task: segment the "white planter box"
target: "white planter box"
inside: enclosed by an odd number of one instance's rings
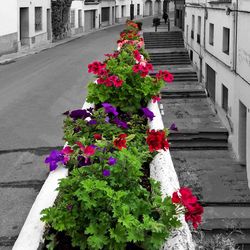
[[[12,250],[37,250],[42,243],[45,225],[40,219],[40,212],[45,208],[52,206],[54,203],[58,193],[55,189],[58,185],[58,181],[68,175],[67,169],[61,167],[50,173],[36,199],[23,226]],[[169,150],[165,151],[161,150],[152,161],[150,165],[150,176],[161,183],[161,189],[163,197],[167,195],[172,196],[173,192],[179,189],[179,183],[177,175],[175,171]],[[182,227],[174,231],[170,239],[165,244],[162,249],[167,250],[193,250],[195,249],[189,228],[182,215],[180,219],[182,223]],[[153,121],[149,123],[150,129],[160,130],[164,128],[163,122],[161,116],[157,103],[151,103],[147,106],[155,115]],[[85,109],[93,106],[85,101],[83,108]]]

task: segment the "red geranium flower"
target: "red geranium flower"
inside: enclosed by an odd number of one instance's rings
[[[94,139],[99,140],[103,139],[102,138],[102,135],[100,134],[96,133],[93,135]]]
[[[141,55],[139,51],[138,50],[134,50],[133,53],[134,57],[136,61],[140,62],[142,56]]]
[[[172,202],[174,203],[183,205],[185,209],[185,219],[187,222],[190,221],[192,222],[194,228],[197,229],[198,226],[201,222],[202,218],[201,216],[204,211],[203,207],[198,203],[197,197],[193,195],[191,190],[189,188],[183,187],[181,188],[180,188],[179,192],[174,192],[172,196]]]
[[[152,96],[152,100],[154,104],[155,103],[161,100],[161,97],[159,96]]]
[[[159,70],[159,71],[156,75],[156,77],[158,80],[163,79],[164,81],[169,83],[173,81],[174,78],[172,74],[166,70],[162,71],[163,70]]]
[[[114,141],[114,146],[118,148],[120,150],[122,150],[122,148],[126,148],[126,139],[125,139],[127,136],[127,134],[120,134]]]
[[[88,72],[91,73],[91,72],[95,74],[101,74],[105,73],[103,71],[104,68],[105,70],[106,64],[100,63],[102,62],[94,61],[93,63],[88,65]]]
[[[151,130],[150,132],[148,129],[147,133],[148,137],[147,137],[146,141],[149,147],[149,151],[151,152],[162,149],[165,150],[167,150],[169,148],[169,144],[166,138],[165,137],[165,131],[162,130],[160,131]]]
[[[91,145],[90,146],[86,146],[84,149],[84,154],[87,156],[91,156],[95,154],[95,146]]]

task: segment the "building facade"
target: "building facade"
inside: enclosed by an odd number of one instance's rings
[[[193,0],[187,0],[185,8],[185,24],[184,37],[186,46],[190,53],[190,57],[197,72],[200,80],[205,86],[209,96],[214,103],[217,112],[228,129],[230,133],[229,139],[235,154],[240,163],[246,167],[249,185],[250,187],[250,45],[250,34],[248,26],[250,22],[250,1],[246,0],[221,0],[217,1]]]
[[[0,24],[5,24],[0,26],[0,55],[16,52],[18,49],[18,37],[17,16],[17,0],[8,0],[10,1],[5,1],[1,3],[0,14]]]
[[[18,42],[19,48],[26,47],[30,47],[30,48],[44,44],[50,43],[52,38],[51,21],[51,0],[32,0],[34,1],[26,0],[17,0],[17,16],[18,38]]]

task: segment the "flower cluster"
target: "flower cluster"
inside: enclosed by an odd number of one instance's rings
[[[149,63],[145,62],[138,64],[136,64],[132,67],[134,68],[132,68],[135,73],[139,73],[141,77],[146,77],[148,75],[149,71],[152,71],[153,69],[153,65]]]
[[[156,75],[157,80],[159,80],[163,79],[164,81],[169,83],[172,82],[174,78],[172,74],[166,70],[162,71],[163,70],[159,70],[159,71]]]
[[[88,65],[88,72],[91,73],[98,75],[102,75],[103,73],[104,71],[105,73],[106,64],[96,61],[94,61],[94,62]]]
[[[162,131],[155,131],[154,129],[150,131],[149,129],[147,132],[147,136],[148,134],[146,141],[149,147],[149,151],[152,152],[162,149],[165,150],[169,149],[169,144],[167,138],[166,140],[166,135],[165,131],[161,130]]]
[[[127,134],[120,134],[114,141],[114,146],[118,148],[120,150],[122,150],[122,148],[127,148],[126,143],[126,139],[125,139],[127,136]]]
[[[189,188],[183,187],[177,192],[174,192],[172,196],[172,202],[176,204],[179,204],[183,206],[185,210],[185,219],[187,222],[190,221],[192,222],[194,228],[197,229],[198,226],[201,222],[202,217],[201,217],[204,211],[203,207],[198,203],[197,197],[193,195],[191,190]]]

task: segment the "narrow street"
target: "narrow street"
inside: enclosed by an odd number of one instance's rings
[[[184,46],[182,35],[181,31],[176,31],[166,32],[168,27],[162,28],[159,33],[151,32],[144,33],[145,43],[146,47],[150,53],[151,61],[154,66],[155,71],[162,69],[169,70],[174,76],[174,82],[166,85],[162,92],[162,97],[161,104],[163,108],[163,119],[165,127],[170,127],[173,122],[177,125],[178,131],[171,133],[169,138],[171,143],[171,154],[175,168],[177,172],[181,186],[187,186],[191,188],[198,197],[205,209],[204,220],[201,228],[207,237],[219,233],[226,234],[232,231],[231,237],[244,249],[249,249],[250,239],[250,192],[248,188],[246,173],[246,168],[238,163],[235,160],[228,143],[228,132],[220,120],[214,109],[214,105],[208,97],[204,87],[198,81],[197,75],[191,64],[188,53]]]
[[[66,110],[81,108],[86,96],[86,86],[93,76],[87,73],[89,62],[103,59],[103,55],[113,51],[120,32],[125,26],[118,25],[82,37],[65,44],[43,51],[41,53],[20,58],[13,63],[0,66],[0,128],[1,132],[0,143],[0,169],[1,173],[0,180],[0,250],[6,250],[11,248],[42,185],[49,172],[44,162],[45,157],[51,150],[63,145],[63,114]],[[143,20],[145,25],[151,25],[152,18]]]

